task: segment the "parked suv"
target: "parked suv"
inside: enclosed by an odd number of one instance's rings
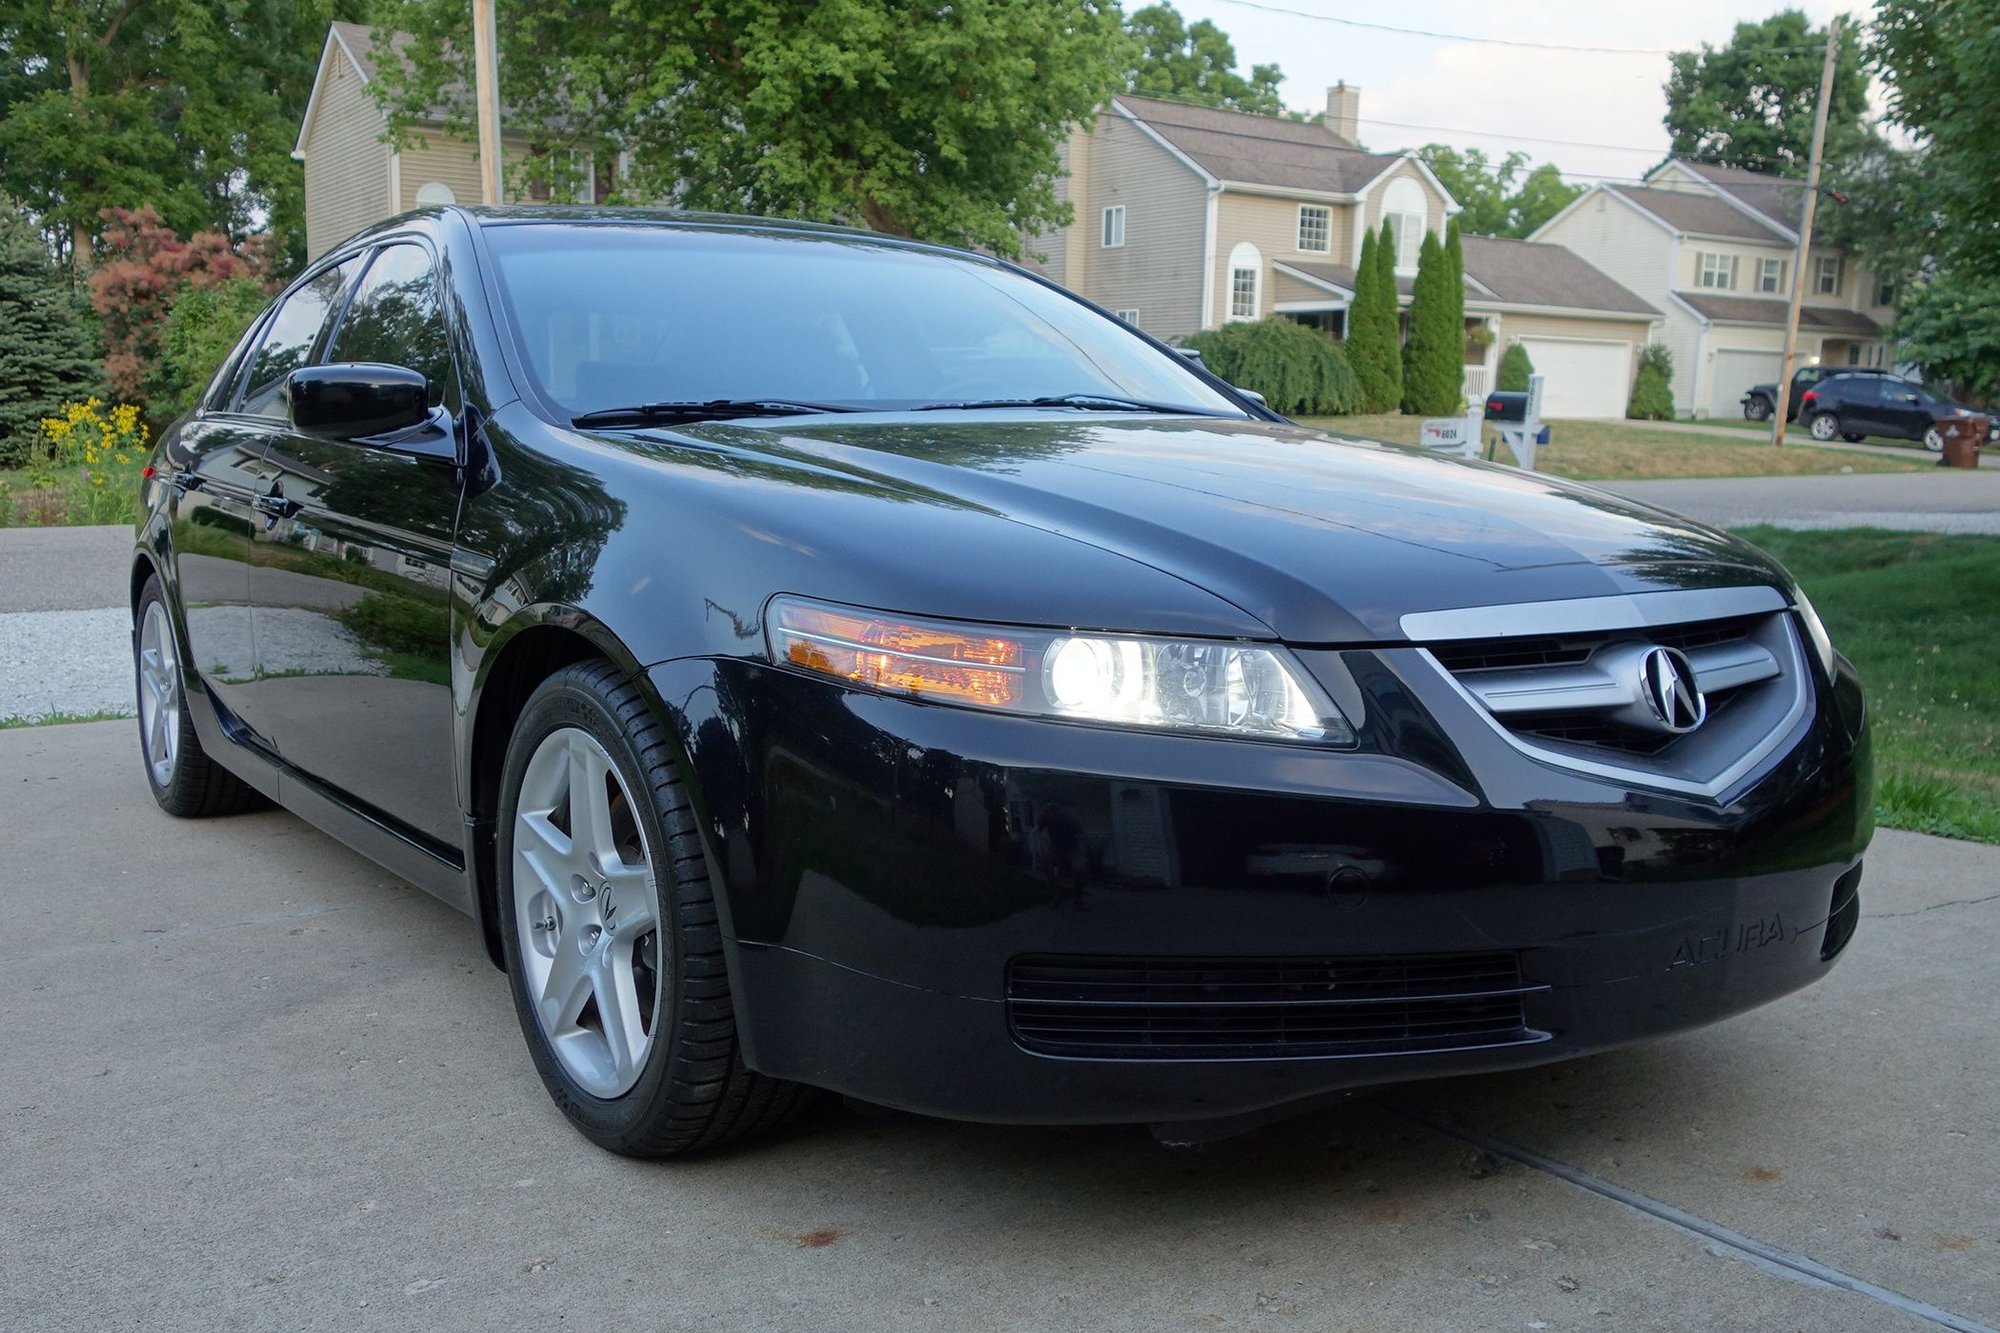
[[[1843,375],[1883,377],[1894,375],[1892,370],[1851,366],[1804,365],[1793,373],[1791,390],[1787,400],[1787,421],[1798,420],[1801,400],[1806,391],[1833,377]],[[1775,383],[1754,385],[1746,391],[1741,401],[1744,416],[1748,421],[1759,422],[1770,420],[1775,411],[1777,388]]]
[[[1944,447],[1940,425],[1955,417],[1975,415],[1973,409],[1959,405],[1912,381],[1875,375],[1841,375],[1828,378],[1802,395],[1799,415],[1813,440],[1828,441],[1838,437],[1854,442],[1871,435],[1921,441],[1927,450],[1938,453]],[[1988,440],[2000,435],[2000,416],[1989,417]]]

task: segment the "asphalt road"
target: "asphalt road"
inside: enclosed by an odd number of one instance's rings
[[[1925,531],[2000,534],[2000,471],[1940,470],[1933,472],[1817,475],[1782,477],[1600,482],[1601,488],[1726,528],[1765,523],[1800,529],[1866,527]]]
[[[1261,1330],[1726,1328],[1850,1330],[2000,1326],[2000,1043],[2000,849],[1884,832],[1870,857],[1864,922],[1847,960],[1821,985],[1748,1016],[1638,1048],[1545,1069],[1404,1088],[1199,1150],[1163,1150],[1140,1130],[988,1128],[830,1109],[783,1138],[692,1162],[641,1165],[605,1155],[568,1130],[532,1073],[504,988],[462,918],[282,813],[184,823],[157,812],[140,777],[132,722],[0,731],[0,844],[9,850],[0,945],[0,1329],[411,1329],[576,1328]]]

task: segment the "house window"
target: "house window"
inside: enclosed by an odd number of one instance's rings
[[[1849,345],[1847,352],[1847,363],[1851,366],[1857,366],[1861,364],[1861,349],[1859,345]]]
[[[1737,267],[1737,256],[1711,252],[1700,252],[1698,256],[1699,266],[1698,286],[1705,288],[1727,290],[1734,290]]]
[[[1893,279],[1885,277],[1878,281],[1875,303],[1878,307],[1889,307],[1895,304],[1896,293]]]
[[[1385,213],[1385,220],[1390,226],[1396,242],[1395,267],[1400,271],[1411,271],[1417,267],[1423,230],[1422,215],[1406,213]]]
[[[1758,263],[1757,290],[1763,293],[1779,293],[1783,291],[1786,268],[1786,261],[1780,258],[1761,258]]]
[[[1108,207],[1103,210],[1101,243],[1104,248],[1118,248],[1125,245],[1125,236],[1126,207],[1121,204]]]
[[[1298,236],[1297,247],[1301,252],[1328,253],[1330,249],[1330,207],[1316,205],[1300,205],[1298,213]]]
[[[1114,313],[1117,319],[1137,328],[1140,324],[1140,310],[1136,308],[1117,309]]]
[[[1838,295],[1841,286],[1842,272],[1842,261],[1840,256],[1822,256],[1817,261],[1815,289],[1818,295]]]
[[[1229,257],[1229,318],[1233,320],[1242,319],[1257,319],[1260,310],[1261,255],[1256,246],[1247,241],[1238,243],[1232,250]]]

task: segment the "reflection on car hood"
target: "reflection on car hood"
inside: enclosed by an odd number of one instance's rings
[[[1290,425],[1249,421],[980,412],[953,419],[884,415],[693,426],[674,432],[681,437],[787,457],[941,495],[1144,562],[1223,597],[1294,643],[1335,643],[1401,637],[1399,618],[1407,612],[1692,587],[1784,582],[1782,573],[1760,553],[1723,533],[1588,487],[1507,468],[1439,460],[1408,449],[1331,437]]]

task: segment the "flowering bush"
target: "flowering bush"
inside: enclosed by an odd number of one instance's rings
[[[62,415],[41,420],[40,433],[44,448],[29,469],[29,484],[49,497],[40,506],[42,520],[80,524],[130,523],[136,518],[142,472],[148,461],[148,433],[137,407],[122,403],[108,407],[94,397],[66,405]]]

